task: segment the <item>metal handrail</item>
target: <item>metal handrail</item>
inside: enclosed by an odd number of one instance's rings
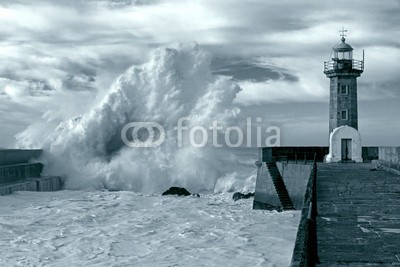
[[[330,61],[324,62],[324,70],[325,72],[330,71],[334,71],[339,69],[338,67],[338,63],[342,62],[351,61],[353,70],[363,71],[364,69],[364,62],[365,61],[352,59],[353,60],[334,61]]]
[[[310,178],[312,179],[311,183],[312,189],[311,187],[311,192],[309,205],[309,209],[307,219],[307,227],[306,236],[307,244],[303,244],[306,252],[306,259],[305,266],[315,266],[319,261],[318,253],[317,234],[317,192],[316,187],[317,173],[317,169],[316,154],[314,158],[314,163],[312,172],[313,172]]]
[[[316,153],[298,152],[300,153],[290,153],[273,156],[273,161],[280,162],[284,162],[289,163],[289,162],[297,164],[305,164],[314,162],[313,157]]]
[[[364,70],[364,62],[359,60],[353,60],[352,63],[352,68],[358,70],[362,70],[360,71]]]

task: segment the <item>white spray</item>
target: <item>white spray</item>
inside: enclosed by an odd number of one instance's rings
[[[149,193],[160,192],[171,186],[183,186],[193,191],[221,191],[232,190],[232,182],[226,180],[232,170],[227,170],[229,159],[227,149],[208,146],[197,148],[190,146],[178,147],[175,128],[180,117],[188,117],[189,126],[202,125],[211,125],[216,119],[221,126],[234,124],[240,110],[232,103],[240,89],[229,77],[213,76],[209,68],[210,56],[194,45],[177,49],[159,49],[154,52],[150,61],[140,67],[132,66],[115,81],[106,97],[90,112],[60,123],[57,128],[39,143],[46,152],[44,157],[47,173],[61,175],[66,178],[66,186],[71,189],[94,188],[105,188],[117,190],[130,190]],[[156,122],[163,126],[166,132],[166,138],[162,145],[154,148],[130,148],[121,141],[121,129],[127,122]],[[30,131],[26,130],[17,137],[21,146],[30,146],[25,142],[31,138]],[[228,182],[229,188],[224,188]],[[215,188],[216,183],[220,189]]]

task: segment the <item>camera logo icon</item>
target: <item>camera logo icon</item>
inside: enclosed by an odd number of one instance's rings
[[[125,125],[122,129],[121,134],[122,141],[128,146],[133,148],[144,147],[158,147],[164,142],[165,138],[165,131],[163,127],[159,124],[155,122],[130,122]],[[132,130],[131,138],[128,138],[128,135],[131,128]],[[147,131],[147,136],[142,133]]]

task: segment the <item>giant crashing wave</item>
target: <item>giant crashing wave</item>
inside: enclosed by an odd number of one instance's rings
[[[210,69],[210,56],[196,45],[178,47],[177,49],[163,48],[155,50],[148,62],[140,66],[132,66],[117,78],[104,98],[94,109],[80,116],[61,122],[56,129],[41,140],[40,146],[45,150],[44,161],[46,165],[45,172],[64,177],[68,189],[105,188],[112,190],[131,190],[139,192],[152,193],[159,192],[171,186],[183,186],[192,191],[210,191],[226,189],[215,189],[216,184],[223,188],[225,183],[232,184],[227,177],[238,175],[230,168],[235,164],[225,148],[216,148],[210,145],[200,148],[188,145],[178,148],[175,128],[180,118],[187,117],[188,126],[203,125],[207,127],[217,120],[220,126],[234,125],[241,110],[232,103],[241,88],[228,77],[213,75]],[[130,148],[121,141],[121,129],[126,123],[137,122],[156,122],[164,127],[166,134],[165,140],[160,146],[152,148]],[[28,129],[18,135],[19,146],[28,147],[30,134]]]

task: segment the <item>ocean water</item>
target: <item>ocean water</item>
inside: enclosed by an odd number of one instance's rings
[[[241,88],[229,77],[213,75],[210,69],[211,57],[196,45],[160,49],[155,50],[149,61],[139,66],[132,66],[118,77],[102,99],[77,116],[57,121],[45,117],[43,121],[32,125],[16,137],[20,148],[41,147],[45,152],[41,160],[45,165],[44,174],[59,175],[64,179],[66,190],[55,192],[21,192],[1,198],[0,213],[0,266],[250,266],[289,266],[300,213],[295,211],[281,213],[266,211],[252,210],[252,199],[233,202],[232,192],[253,192],[256,178],[257,149],[253,148],[216,147],[210,137],[201,148],[192,144],[203,141],[199,136],[190,137],[189,129],[201,126],[208,130],[216,121],[222,129],[216,132],[217,141],[226,140],[227,127],[240,125],[241,109],[233,103]],[[124,126],[132,122],[157,122],[165,132],[165,140],[157,147],[128,147],[121,135]],[[162,192],[172,186],[186,187],[191,193],[201,193],[201,198],[187,197],[161,196]],[[185,121],[185,134],[180,140],[175,129],[183,117]],[[138,132],[136,137],[143,142],[147,134]],[[161,130],[153,132],[157,141],[163,135]]]
[[[201,198],[152,195],[148,195],[126,191],[113,192],[105,191],[78,191],[64,190],[56,192],[18,192],[12,195],[1,197],[0,214],[0,266],[280,266],[289,266],[300,215],[299,211],[282,212],[251,210],[252,199],[233,202],[231,193],[205,194]]]

